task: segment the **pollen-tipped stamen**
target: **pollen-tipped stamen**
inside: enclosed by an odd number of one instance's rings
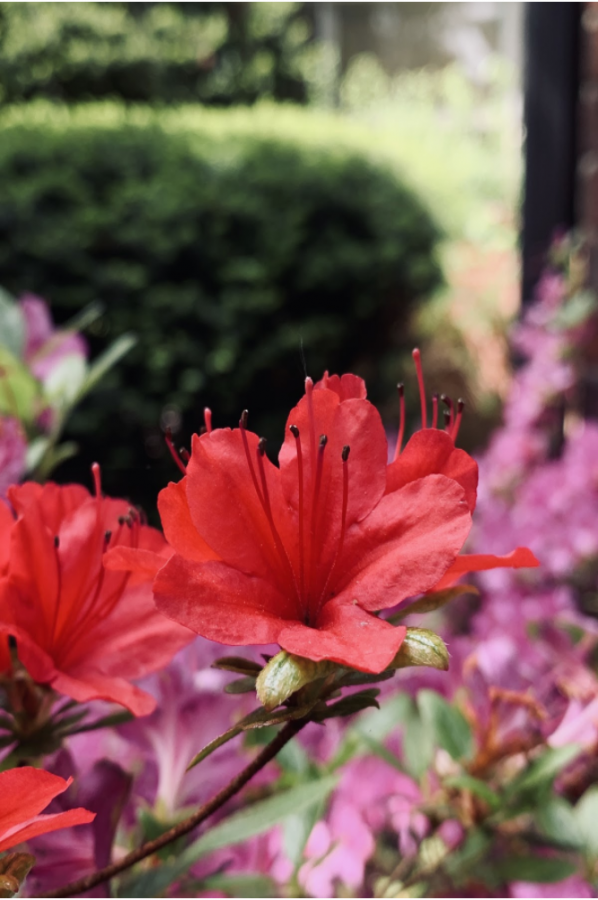
[[[309,560],[308,588],[309,600],[308,618],[310,622],[314,618],[317,611],[317,598],[314,598],[314,586],[315,570],[316,548],[319,531],[319,500],[323,469],[324,453],[328,440],[327,436],[324,433],[319,440],[316,464],[315,476],[313,484],[311,515],[310,549]],[[316,607],[312,609],[313,601],[316,601]]]
[[[427,428],[427,419],[426,400],[425,389],[422,365],[421,364],[421,355],[419,349],[415,348],[412,352],[412,355],[416,369],[420,398],[421,409],[422,429]]]
[[[443,403],[447,408],[449,415],[448,427],[449,431],[453,427],[455,414],[454,413],[454,405],[452,400],[447,394],[442,394],[440,398]],[[445,413],[445,422],[446,420],[446,411]]]
[[[301,599],[294,570],[275,523],[270,502],[269,493],[264,463],[264,458],[266,451],[267,439],[263,437],[259,439],[256,456],[258,469],[262,486],[263,508],[266,515],[277,551],[285,569],[292,582],[299,605],[301,606]]]
[[[465,403],[463,399],[459,398],[457,402],[457,413],[454,424],[451,431],[451,436],[454,442],[456,442],[458,435],[462,419]]]
[[[305,583],[304,564],[305,566],[304,545],[304,489],[303,466],[302,450],[299,429],[296,425],[292,424],[290,430],[295,440],[298,472],[298,503],[299,507],[298,511],[299,517],[299,570],[301,596],[304,596]]]
[[[434,393],[432,397],[433,412],[432,421],[432,427],[433,429],[437,428],[438,421],[439,401],[439,393]]]
[[[212,432],[212,410],[208,407],[204,407],[204,422],[206,431],[208,434]]]
[[[401,453],[404,436],[406,415],[405,412],[404,385],[403,383],[398,383],[397,388],[399,397],[400,411],[400,419],[399,428],[393,461],[396,461]]]

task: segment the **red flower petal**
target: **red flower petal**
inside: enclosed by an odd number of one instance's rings
[[[334,589],[345,601],[354,599],[366,610],[376,610],[392,607],[404,599],[430,589],[454,561],[470,530],[471,518],[461,485],[442,475],[430,475],[385,496],[370,516],[348,533],[343,554],[344,570]]]
[[[144,716],[153,712],[156,707],[156,701],[151,695],[132,684],[124,678],[112,676],[106,676],[88,667],[81,667],[68,673],[58,671],[52,682],[52,687],[57,691],[82,703],[98,699],[115,702],[125,707],[135,716]]]
[[[256,576],[247,575],[232,567],[217,561],[198,564],[175,555],[158,574],[154,584],[154,594],[158,610],[210,640],[232,645],[261,644],[276,642],[280,631],[289,621],[299,617],[296,603],[277,590],[271,583]]]
[[[193,526],[200,536],[225,563],[246,573],[277,580],[282,590],[290,591],[288,568],[277,549],[267,517],[254,485],[240,430],[219,429],[200,437],[194,436],[191,459],[187,467],[186,494]],[[282,495],[279,470],[264,455],[262,459],[273,516],[281,538],[287,548],[292,545],[296,537],[295,521],[290,520]],[[257,470],[258,436],[250,432],[246,432],[251,462],[259,484]]]
[[[40,812],[58,795],[68,788],[73,779],[66,780],[45,771],[29,767],[22,767],[0,773],[0,795],[2,799],[0,810],[0,851],[5,850],[33,836],[60,828],[90,822],[95,818],[95,814],[83,809],[77,809],[56,815],[40,816]]]
[[[464,554],[458,557],[433,590],[442,590],[455,584],[462,575],[470,572],[483,571],[498,568],[535,568],[541,564],[529,548],[519,547],[503,557],[490,554]]]
[[[366,400],[350,399],[342,402],[334,391],[322,389],[312,393],[314,426],[312,430],[317,441],[322,434],[329,439],[324,451],[320,493],[317,499],[316,522],[311,513],[313,454],[308,397],[304,396],[288,417],[285,439],[279,455],[280,470],[285,498],[295,512],[299,507],[299,486],[296,441],[289,429],[292,424],[298,427],[300,433],[303,469],[303,479],[306,490],[305,508],[309,525],[307,533],[317,530],[320,542],[319,559],[322,566],[330,565],[339,542],[342,516],[343,476],[342,450],[349,445],[347,527],[368,515],[384,494],[386,477],[387,440],[381,420],[376,408]]]
[[[464,488],[469,508],[472,512],[475,508],[478,479],[478,465],[465,451],[455,448],[452,438],[445,432],[435,429],[423,429],[413,435],[400,455],[387,469],[387,482],[386,493],[391,493],[411,482],[431,474],[442,474],[454,480]]]
[[[3,574],[8,564],[10,555],[9,551],[10,543],[10,532],[14,523],[14,518],[8,506],[0,498],[0,578]]]
[[[403,626],[395,627],[365,611],[355,604],[334,600],[324,606],[318,618],[317,628],[310,628],[300,623],[293,623],[282,630],[278,638],[279,645],[287,651],[316,661],[330,660],[364,672],[379,673],[389,665],[403,642],[406,630]]]
[[[161,491],[158,497],[158,507],[165,537],[175,552],[189,559],[201,561],[219,558],[198,533],[192,522],[186,492],[187,476],[177,483],[171,483]]]
[[[61,829],[89,823],[95,819],[95,814],[82,808],[76,808],[61,813],[45,815],[41,815],[31,820],[2,839],[0,833],[0,852],[40,835]]]
[[[20,485],[11,486],[8,491],[8,499],[18,515],[22,515],[34,506],[38,508],[44,522],[52,534],[57,534],[60,524],[67,515],[91,497],[89,493],[84,487],[75,484],[60,486],[52,482],[48,482],[43,486],[33,482],[27,482]]]
[[[314,385],[314,390],[323,389],[331,390],[337,394],[341,401],[352,399],[366,399],[367,393],[365,382],[362,378],[348,373],[341,376],[325,373],[322,379]]]

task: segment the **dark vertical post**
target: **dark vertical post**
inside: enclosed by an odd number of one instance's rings
[[[577,144],[577,100],[579,85],[580,19],[584,4],[572,2],[534,2],[526,4],[525,35],[524,116],[526,132],[522,243],[522,294],[524,302],[529,301],[542,267],[546,251],[556,230],[569,228],[575,223],[575,179]]]

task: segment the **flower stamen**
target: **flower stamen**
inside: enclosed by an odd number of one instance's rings
[[[300,586],[301,596],[304,595],[305,584],[304,565],[305,561],[304,556],[304,491],[303,464],[301,442],[299,428],[295,425],[291,425],[290,430],[295,440],[297,459],[298,475],[299,531],[299,554]]]
[[[399,430],[394,455],[393,461],[396,461],[401,453],[405,427],[405,410],[404,387],[404,383],[398,383],[397,388],[399,397],[400,411],[400,419]]]
[[[176,451],[174,446],[171,429],[167,428],[165,431],[164,436],[165,442],[172,457],[175,463],[184,476],[186,474],[186,468],[179,455]]]
[[[462,419],[465,403],[463,399],[459,398],[457,402],[457,413],[455,421],[451,432],[451,436],[454,442],[456,442],[458,435]]]
[[[212,410],[208,407],[204,407],[204,422],[206,431],[208,434],[212,432]]]
[[[420,398],[421,409],[422,429],[427,429],[427,419],[426,400],[425,389],[422,365],[421,364],[421,355],[419,349],[415,348],[412,352],[412,356],[414,361],[417,375]]]
[[[433,412],[432,421],[432,427],[433,429],[437,428],[438,421],[439,401],[439,393],[434,393],[432,397]]]

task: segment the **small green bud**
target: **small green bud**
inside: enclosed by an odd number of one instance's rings
[[[282,650],[271,659],[262,670],[257,679],[256,684],[258,698],[266,710],[270,711],[280,705],[301,687],[335,672],[340,667],[335,663],[328,661],[317,662],[290,654]]]
[[[405,638],[399,650],[389,668],[400,668],[412,666],[425,666],[432,667],[442,670],[449,670],[449,656],[447,648],[442,638],[430,630],[416,627],[408,627]]]

